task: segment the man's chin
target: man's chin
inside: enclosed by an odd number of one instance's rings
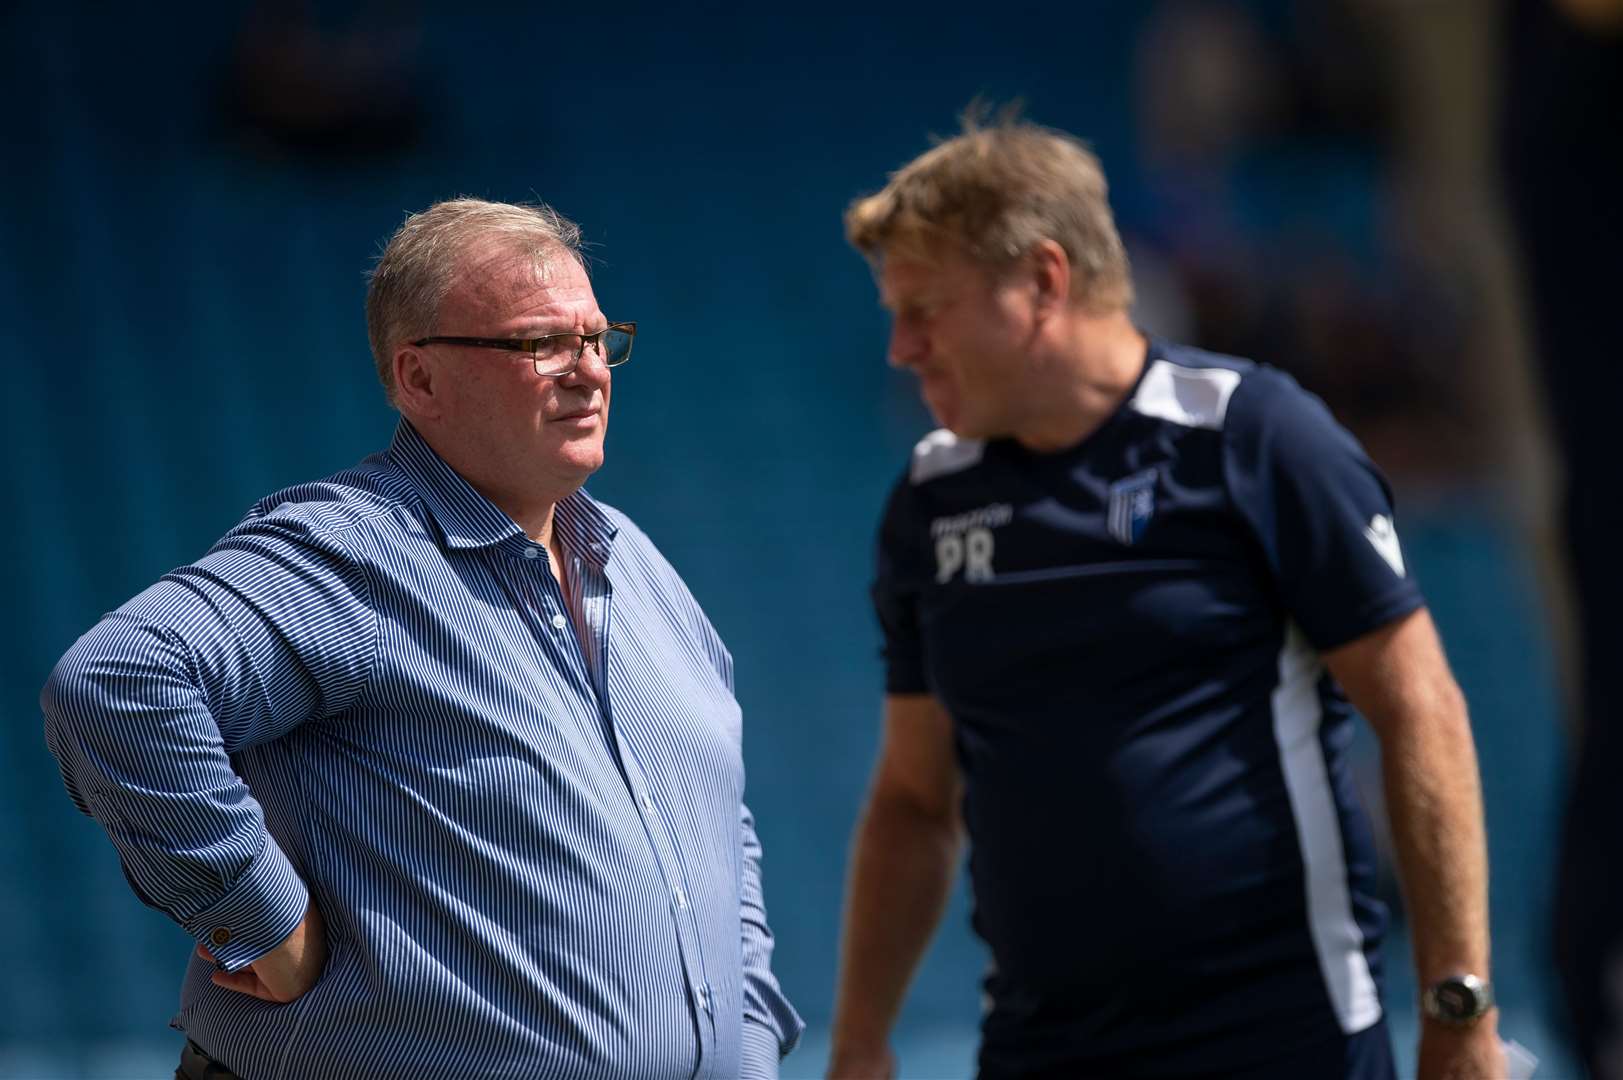
[[[566,460],[569,467],[584,477],[589,475],[601,468],[606,458],[599,446],[595,453],[584,453],[567,455]]]
[[[942,408],[926,398],[925,405],[937,427],[950,431],[956,435],[962,435],[959,429],[962,425],[962,418],[956,415],[953,410]]]
[[[987,437],[986,433],[959,409],[936,404],[926,397],[925,404],[937,426],[950,432],[961,439],[975,439]]]
[[[549,455],[553,466],[548,471],[557,474],[574,474],[583,481],[603,465],[605,457],[603,443],[600,438],[568,440],[553,449]]]
[[[942,417],[938,413],[935,417],[938,426],[950,432],[960,439],[985,439],[989,434],[963,417]]]

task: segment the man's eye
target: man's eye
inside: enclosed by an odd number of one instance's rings
[[[579,335],[558,335],[545,338],[537,342],[535,354],[542,357],[550,357],[562,355],[574,355],[580,351],[581,339]]]

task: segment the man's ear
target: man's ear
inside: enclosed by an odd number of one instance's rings
[[[1034,265],[1034,298],[1039,321],[1069,305],[1072,271],[1069,258],[1062,246],[1052,239],[1043,239],[1032,248],[1031,255]]]
[[[441,373],[430,357],[421,348],[401,344],[392,358],[394,373],[396,405],[408,419],[436,420],[442,411],[438,393],[441,383]]]

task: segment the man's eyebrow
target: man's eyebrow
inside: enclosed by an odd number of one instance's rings
[[[577,334],[588,336],[601,332],[611,325],[606,317],[600,320],[586,320],[586,325],[596,327],[591,329],[579,328],[572,324],[557,325],[550,327],[540,327],[532,326],[513,332],[510,336],[516,340],[523,340]],[[600,321],[602,325],[596,325]]]
[[[899,299],[881,296],[878,306],[893,313],[906,310],[913,311],[920,311],[928,309],[936,302],[935,294],[913,294]]]

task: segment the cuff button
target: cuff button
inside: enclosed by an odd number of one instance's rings
[[[231,933],[229,929],[224,927],[217,927],[211,931],[210,938],[211,942],[216,946],[225,946],[231,941]]]

